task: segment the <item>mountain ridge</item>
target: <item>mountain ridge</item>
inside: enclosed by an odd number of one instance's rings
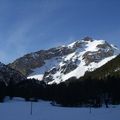
[[[95,69],[100,67],[117,56],[119,52],[119,50],[114,46],[110,44],[104,40],[96,40],[89,37],[85,37],[85,38],[76,41],[68,45],[58,46],[60,47],[53,48],[46,50],[42,50],[32,53],[26,55],[20,58],[19,58],[9,65],[11,67],[19,71],[30,78],[34,78],[39,80],[43,80],[50,84],[54,83],[59,83],[68,79],[71,77],[75,77],[79,78],[83,76],[84,76],[85,72],[88,71],[94,71]]]

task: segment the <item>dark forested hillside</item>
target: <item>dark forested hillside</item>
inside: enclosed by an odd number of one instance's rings
[[[107,63],[101,67],[92,72],[86,72],[85,77],[84,75],[83,79],[89,76],[89,77],[94,78],[100,79],[103,78],[103,79],[107,77],[108,76],[120,76],[120,55],[117,56],[117,57]]]

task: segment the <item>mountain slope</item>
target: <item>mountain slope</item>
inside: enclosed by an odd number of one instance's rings
[[[43,80],[47,82],[49,84],[55,83],[59,83],[68,79],[72,77],[76,77],[77,79],[84,75],[86,71],[93,71],[97,68],[101,67],[102,66],[106,63],[114,58],[118,55],[119,51],[115,46],[111,45],[105,41],[103,40],[95,40],[91,38],[87,37],[84,38],[84,39],[76,41],[74,43],[67,45],[59,46],[61,47],[52,48],[48,50],[41,50],[37,52],[28,54],[18,59],[9,65],[11,67],[19,71],[30,78],[34,78],[39,80]]]
[[[4,63],[0,63],[0,82],[4,82],[4,83],[7,87],[11,81],[14,85],[15,84],[19,82],[19,81],[24,80],[27,78],[24,76],[19,72],[13,69],[8,66],[3,64]]]
[[[109,76],[113,76],[118,78],[119,76],[120,78],[120,55],[117,56],[117,57],[108,62],[104,65],[102,67],[98,68],[94,71],[90,72],[86,72],[86,73],[83,78],[84,79],[90,77],[92,79],[105,79]]]

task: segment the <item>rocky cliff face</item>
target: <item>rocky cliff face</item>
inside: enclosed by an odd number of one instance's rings
[[[114,48],[113,50],[112,46],[110,46],[106,41],[104,44],[100,44],[95,47],[99,49],[96,51],[88,51],[83,54],[83,59],[85,59],[86,65],[88,65],[92,62],[98,62],[105,58],[110,57],[108,56],[113,56],[114,54]]]
[[[58,47],[49,49],[50,50],[41,50],[37,52],[28,54],[14,61],[13,63],[9,64],[9,66],[19,71],[26,76],[30,76],[27,78],[35,78],[39,80],[43,80],[50,84],[54,83],[59,83],[68,79],[71,77],[75,77],[78,78],[84,75],[86,71],[92,71],[99,67],[100,67],[109,61],[117,56],[118,52],[117,48],[103,40],[95,40],[91,38],[88,37],[84,38],[84,39],[76,41],[75,42],[71,44]]]
[[[13,63],[9,64],[10,67],[19,71],[24,75],[26,76],[33,72],[32,69],[34,69],[38,67],[42,67],[45,63],[45,60],[48,60],[55,57],[67,55],[75,51],[76,48],[74,48],[72,49],[65,46],[60,47],[52,48],[48,50],[41,50],[37,52],[28,54],[14,61]]]

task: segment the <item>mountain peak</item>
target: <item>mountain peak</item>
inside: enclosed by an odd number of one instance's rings
[[[91,41],[92,42],[93,41],[92,37],[87,36],[85,37],[81,40],[87,41]]]
[[[39,80],[43,80],[47,82],[49,84],[56,83],[60,83],[61,81],[65,81],[70,78],[73,77],[79,78],[82,76],[84,76],[85,72],[90,71],[94,71],[95,69],[100,67],[117,56],[118,54],[118,49],[104,40],[99,40],[91,39],[93,38],[87,36],[87,37],[84,38],[80,40],[78,40],[68,45],[60,46],[61,47],[52,48],[47,50],[43,50],[30,54],[26,55],[21,58],[18,59],[10,65],[12,68],[16,69],[24,74],[28,76],[28,78],[35,78]]]

